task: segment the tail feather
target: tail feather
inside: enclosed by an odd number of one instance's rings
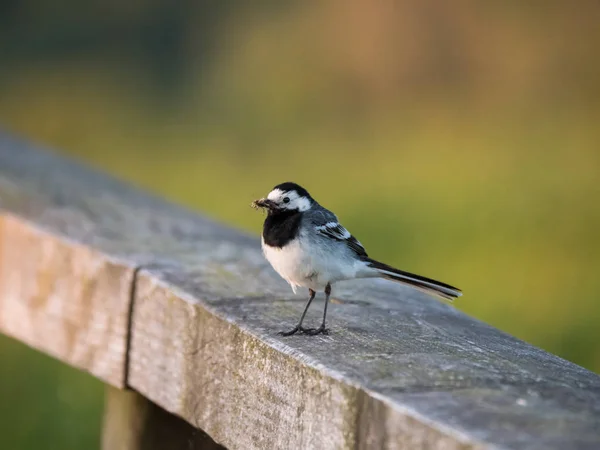
[[[461,290],[457,288],[444,283],[421,276],[400,270],[367,257],[365,260],[368,266],[378,271],[381,277],[394,281],[403,283],[414,287],[427,293],[439,296],[451,301],[462,295]]]

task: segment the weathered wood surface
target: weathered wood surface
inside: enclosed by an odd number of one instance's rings
[[[304,302],[303,294],[295,297],[261,257],[258,237],[250,236],[154,198],[103,175],[3,136],[0,140],[0,215],[3,235],[0,246],[0,328],[45,350],[46,346],[29,337],[34,329],[13,324],[29,314],[21,311],[36,307],[31,295],[18,285],[48,283],[55,290],[59,274],[41,276],[34,271],[12,272],[6,221],[68,247],[71,254],[80,257],[73,248],[86,247],[98,261],[113,264],[117,281],[138,268],[134,292],[126,383],[155,403],[207,432],[213,439],[231,449],[272,448],[472,448],[585,449],[600,448],[600,376],[507,335],[424,295],[384,281],[347,282],[336,288],[330,314],[331,336],[280,338],[275,332],[295,322]],[[104,301],[128,305],[126,290],[98,282],[92,296],[76,290],[63,291],[54,308],[40,309],[39,316],[63,313],[70,302],[86,303],[93,311],[106,309],[108,305],[85,299],[102,297],[99,289],[107,289]],[[116,333],[104,324],[96,331],[108,341],[127,335],[127,327]],[[79,362],[56,350],[55,355],[90,371],[94,365]],[[91,356],[107,351],[107,346],[92,347]],[[318,303],[307,319],[318,322]],[[247,208],[251,197],[238,199],[239,208]],[[486,301],[467,296],[458,301]],[[120,346],[115,353],[126,364]],[[94,271],[82,269],[83,279]]]
[[[99,378],[111,384],[123,387],[131,286],[133,281],[134,269],[114,262],[111,257],[87,246],[64,239],[9,213],[1,213],[0,218],[0,330],[26,343],[77,367],[88,370]],[[3,202],[4,191],[0,189],[0,206]]]

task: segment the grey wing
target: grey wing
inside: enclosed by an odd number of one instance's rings
[[[330,221],[321,225],[316,226],[317,233],[323,236],[343,243],[359,257],[369,257],[361,243],[347,230],[340,224],[334,216],[335,220]]]

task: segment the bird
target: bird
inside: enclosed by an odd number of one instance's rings
[[[265,210],[267,214],[263,224],[261,239],[261,246],[264,256],[273,268],[291,287],[295,295],[298,287],[308,288],[309,297],[299,320],[295,327],[278,333],[283,336],[290,336],[299,333],[309,335],[329,334],[326,324],[327,308],[334,283],[346,280],[366,278],[382,278],[407,285],[437,297],[452,300],[462,295],[462,291],[456,287],[418,275],[403,271],[369,257],[363,245],[345,228],[341,225],[336,215],[316,201],[305,188],[293,182],[285,182],[275,186],[266,197],[251,202],[252,207]],[[323,290],[326,295],[321,325],[316,328],[304,328],[303,323],[307,312],[317,292]]]

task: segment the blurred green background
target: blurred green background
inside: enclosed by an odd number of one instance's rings
[[[600,2],[526,2],[326,0],[321,2],[279,1],[231,1],[105,0],[96,4],[75,1],[7,0],[0,3],[0,125],[172,199],[259,234],[262,218],[248,208],[249,201],[268,192],[276,183],[292,180],[304,185],[326,206],[336,211],[345,225],[368,247],[372,255],[399,267],[458,285],[465,293],[456,307],[527,341],[600,373],[600,58]],[[0,448],[23,449],[33,448],[98,449],[102,400],[100,383],[8,339],[0,337]]]

